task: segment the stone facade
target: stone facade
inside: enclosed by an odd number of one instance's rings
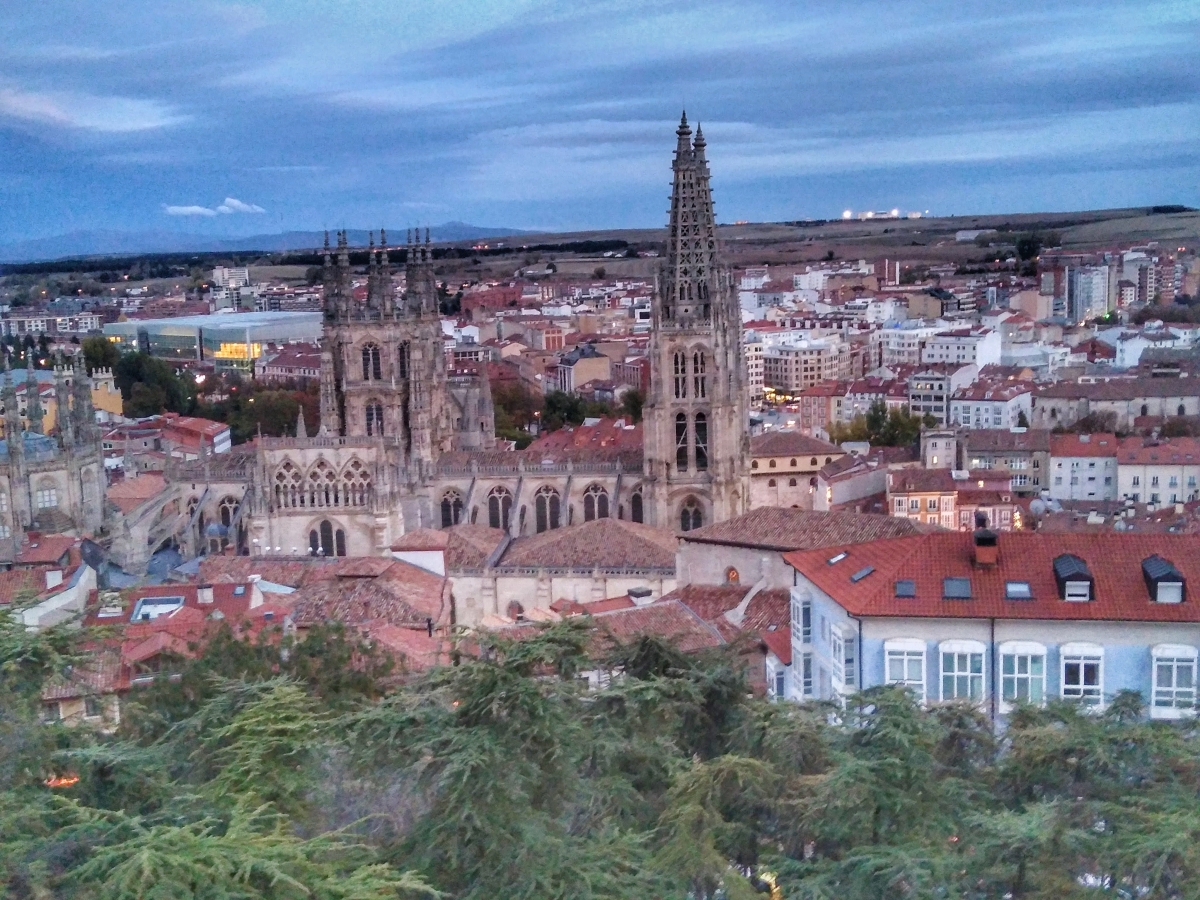
[[[13,541],[18,541],[23,531],[33,529],[46,532],[96,535],[105,527],[104,474],[100,429],[95,422],[91,384],[78,357],[72,370],[61,364],[55,370],[55,413],[53,422],[47,424],[35,381],[31,374],[27,408],[22,412],[7,361],[3,386],[0,392],[3,404],[4,440],[0,442],[0,556],[12,557]]]
[[[478,524],[502,529],[514,538],[607,517],[686,531],[742,513],[749,503],[747,409],[740,314],[729,270],[718,263],[713,210],[703,136],[682,122],[678,131],[668,253],[655,300],[650,350],[652,377],[645,411],[645,450],[595,448],[510,452],[495,451],[493,404],[485,373],[448,371],[442,342],[432,250],[427,240],[407,245],[403,291],[394,285],[385,237],[370,249],[366,303],[353,297],[346,237],[339,234],[335,252],[326,243],[324,321],[321,349],[321,419],[315,436],[301,417],[294,437],[263,438],[220,459],[205,458],[171,472],[170,480],[188,514],[177,542],[186,549],[261,554],[349,556],[385,554],[398,538],[415,528]]]

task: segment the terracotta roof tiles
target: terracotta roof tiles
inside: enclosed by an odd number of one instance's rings
[[[829,513],[778,507],[762,507],[735,518],[686,533],[683,537],[685,541],[745,546],[784,551],[905,536],[920,533],[914,522],[880,515],[835,512]]]
[[[583,569],[674,569],[678,541],[674,534],[648,525],[611,518],[604,518],[514,539],[499,560],[497,567]]]
[[[1152,602],[1142,573],[1142,560],[1157,554],[1172,562],[1191,586],[1200,586],[1200,535],[1002,532],[998,536],[998,564],[990,567],[975,567],[973,534],[958,532],[934,532],[919,536],[787,553],[784,559],[854,616],[1185,622],[1200,622],[1200,605],[1190,598],[1176,605]],[[1084,559],[1095,581],[1092,601],[1070,602],[1060,599],[1053,568],[1054,558],[1070,553]],[[969,578],[972,599],[944,600],[944,577]],[[1006,600],[1006,581],[1028,582],[1033,600]],[[916,597],[896,598],[895,581],[912,580]],[[854,582],[850,577],[870,568],[871,572]],[[847,555],[832,566],[828,561],[844,551]]]

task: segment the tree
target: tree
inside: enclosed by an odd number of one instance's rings
[[[865,415],[855,416],[850,423],[834,423],[829,430],[831,442],[838,443],[849,441],[867,441],[876,446],[910,446],[919,439],[921,427],[936,427],[936,421],[929,413],[920,418],[904,408],[888,408],[884,400],[872,401]]]
[[[115,380],[127,404],[132,402],[139,415],[152,415],[166,410],[185,414],[191,412],[194,401],[194,382],[189,378],[177,376],[170,364],[163,360],[142,352],[121,354],[114,369]],[[142,389],[135,400],[135,387],[140,385]],[[151,408],[157,404],[153,412],[140,411]],[[126,414],[134,417],[133,411]]]
[[[604,279],[606,276],[606,269],[602,266],[597,266],[593,271],[593,277],[597,279]]]
[[[632,422],[637,423],[641,421],[642,417],[643,408],[645,401],[645,393],[639,389],[632,389],[627,391],[622,395],[620,409],[621,413],[629,417]]]
[[[1029,420],[1024,410],[1018,410],[1017,427],[1025,428],[1029,428]]]
[[[101,336],[90,336],[83,339],[81,346],[84,357],[85,368],[90,376],[97,369],[105,369],[114,370],[122,354],[113,343]]]

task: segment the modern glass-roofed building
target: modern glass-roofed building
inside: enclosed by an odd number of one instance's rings
[[[123,349],[144,351],[156,357],[185,361],[212,361],[218,371],[237,370],[251,372],[265,342],[317,341],[321,338],[321,312],[268,312],[213,314],[161,319],[147,319],[105,324],[104,335]]]

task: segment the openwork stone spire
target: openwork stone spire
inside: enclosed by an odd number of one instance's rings
[[[678,138],[673,165],[674,176],[671,203],[666,268],[661,288],[662,318],[664,324],[686,325],[712,320],[711,302],[717,291],[715,276],[717,252],[715,221],[703,133],[697,128],[695,142],[684,113],[676,133]]]

